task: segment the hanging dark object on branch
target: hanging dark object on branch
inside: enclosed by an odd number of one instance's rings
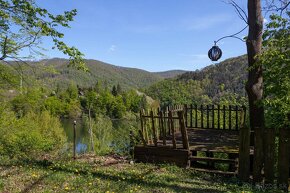
[[[216,42],[215,44],[208,52],[208,57],[213,61],[217,61],[221,58],[222,54],[222,50],[217,46],[216,47]]]

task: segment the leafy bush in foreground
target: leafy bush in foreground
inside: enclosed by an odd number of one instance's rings
[[[23,159],[35,159],[41,156],[48,155],[53,156],[62,150],[66,141],[66,137],[59,121],[58,118],[53,117],[47,112],[42,112],[38,114],[33,113],[29,113],[21,118],[16,118],[15,114],[11,111],[4,107],[0,107],[0,134],[0,156],[9,156],[10,158]]]

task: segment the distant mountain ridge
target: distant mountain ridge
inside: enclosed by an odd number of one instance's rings
[[[162,72],[154,73],[139,69],[136,68],[122,67],[110,64],[96,60],[85,60],[86,65],[89,69],[89,73],[72,68],[67,67],[69,62],[67,59],[59,58],[54,58],[50,59],[44,59],[36,62],[34,61],[26,61],[32,68],[27,67],[24,71],[25,74],[30,77],[32,76],[39,81],[52,88],[61,87],[65,87],[72,83],[73,83],[81,87],[89,87],[93,86],[98,82],[102,82],[105,86],[110,87],[114,85],[120,84],[123,89],[138,89],[147,87],[154,83],[162,80],[166,77],[173,77],[179,74],[184,71],[177,70]],[[10,62],[12,64],[17,65],[16,63]]]
[[[168,70],[170,71],[157,72],[153,72],[153,73],[158,75],[164,78],[173,78],[184,73],[185,73],[189,71],[181,70]]]

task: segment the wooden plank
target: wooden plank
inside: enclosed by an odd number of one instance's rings
[[[240,142],[239,147],[239,163],[238,172],[238,176],[240,180],[245,182],[249,181],[250,171],[250,128],[248,127],[243,127],[240,129],[239,138]]]
[[[236,160],[230,159],[215,158],[213,157],[202,157],[192,156],[188,158],[192,161],[200,161],[209,162],[224,163],[230,163],[235,164],[236,162]]]
[[[184,117],[184,113],[183,111],[179,111],[178,114],[179,120],[179,124],[181,131],[182,136],[183,148],[185,149],[189,149],[189,143],[188,139],[187,130],[185,126]]]
[[[156,130],[154,118],[152,109],[150,112],[152,126],[153,136],[153,142],[156,147],[157,145],[157,139]]]
[[[169,122],[170,128],[169,126],[170,129],[168,130],[171,130],[172,135],[172,139],[173,149],[176,149],[176,145],[175,132],[174,125],[172,117],[172,111],[169,111],[169,118],[170,124]]]
[[[280,188],[286,192],[288,188],[289,184],[288,177],[289,179],[289,164],[290,156],[289,152],[290,146],[290,129],[288,128],[281,128],[279,134],[279,138],[278,157],[278,176],[277,181],[279,189]]]
[[[267,128],[264,133],[265,145],[264,151],[265,153],[265,165],[264,169],[265,181],[266,184],[273,184],[274,180],[274,176],[275,170],[274,171],[275,159],[275,131],[276,130]]]
[[[207,173],[211,173],[220,175],[224,175],[231,176],[236,175],[236,172],[229,172],[217,170],[202,169],[200,168],[194,168],[193,170],[195,171]]]
[[[173,163],[179,166],[184,167],[189,167],[190,165],[190,160],[188,159],[191,155],[191,152],[187,150],[181,149],[172,149],[164,147],[165,146],[159,147],[154,147],[146,146],[148,147],[140,146],[135,146],[134,151],[134,159],[141,162],[160,163]]]

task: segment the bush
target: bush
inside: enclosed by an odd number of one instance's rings
[[[14,113],[6,108],[1,106],[0,113],[0,134],[0,155],[5,156],[9,156],[10,158],[21,159],[36,159],[42,156],[47,155],[54,156],[62,150],[66,141],[66,137],[59,121],[57,118],[51,116],[48,112],[44,112],[37,114],[33,113],[29,113],[21,118],[17,119]]]

